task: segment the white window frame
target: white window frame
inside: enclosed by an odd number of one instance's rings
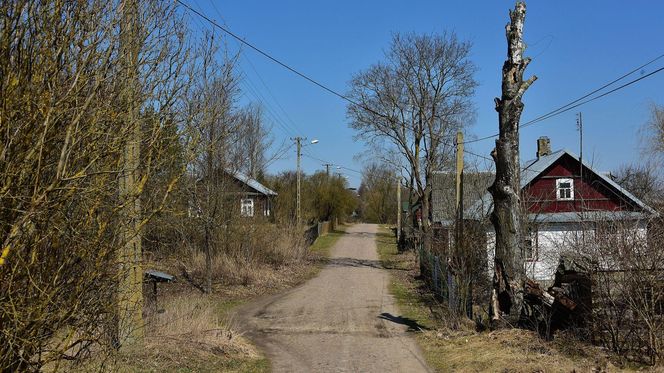
[[[242,217],[254,217],[254,200],[250,198],[243,198],[245,199],[241,199],[241,201],[240,206],[241,210],[240,212]]]
[[[565,201],[574,200],[574,180],[570,178],[558,178],[560,179],[556,179],[556,199]],[[561,196],[561,191],[563,191],[564,190],[569,190],[569,196]],[[569,188],[565,188],[561,187],[562,186],[560,185],[565,183],[569,183],[570,187]]]

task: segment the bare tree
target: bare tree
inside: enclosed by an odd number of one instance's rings
[[[520,117],[524,106],[521,100],[522,96],[536,78],[534,76],[524,81],[523,74],[531,59],[523,57],[525,46],[523,39],[523,29],[526,12],[525,2],[517,2],[514,10],[510,12],[510,23],[505,27],[508,46],[507,57],[502,69],[502,96],[495,99],[495,108],[499,115],[499,137],[496,141],[496,148],[492,153],[496,166],[496,179],[489,189],[493,197],[494,209],[490,218],[495,230],[496,237],[494,284],[492,299],[493,320],[498,320],[504,315],[511,321],[516,321],[520,317],[523,300],[523,292],[525,277],[525,272],[523,264],[522,241],[523,234],[520,192],[519,133]]]
[[[206,269],[205,289],[208,294],[212,292],[212,257],[217,251],[222,228],[225,224],[224,214],[225,184],[228,180],[226,173],[230,170],[229,154],[231,153],[231,134],[235,132],[236,121],[233,112],[238,90],[238,81],[234,71],[237,57],[227,58],[220,64],[215,57],[220,49],[212,34],[208,34],[206,44],[201,51],[202,61],[201,80],[192,92],[191,102],[195,113],[194,124],[200,135],[197,152],[197,157],[190,167],[194,173],[193,193],[198,217],[202,220]]]
[[[646,129],[649,134],[651,149],[659,153],[664,153],[664,106],[652,104],[651,109],[651,117],[649,121],[646,126]]]
[[[604,220],[587,223],[585,235],[571,233],[558,242],[560,248],[567,251],[566,255],[582,264],[592,280],[592,292],[588,292],[592,309],[586,311],[592,316],[587,319],[596,342],[614,351],[627,360],[634,360],[654,365],[664,357],[664,283],[662,279],[664,272],[664,253],[661,249],[664,237],[664,231],[660,218],[636,220]]]
[[[615,181],[638,198],[651,206],[657,206],[661,205],[662,197],[664,197],[664,187],[660,178],[657,172],[658,165],[653,162],[645,162],[640,164],[630,164],[621,166],[616,172],[612,174]]]
[[[254,104],[250,104],[238,112],[238,130],[235,135],[237,138],[233,149],[235,162],[239,165],[240,170],[252,178],[256,179],[260,179],[264,176],[266,167],[268,160],[266,157],[267,151],[272,145],[272,140],[269,135],[271,129],[266,127],[263,118],[263,112],[261,106]]]
[[[390,223],[394,223],[396,220],[397,201],[395,196],[397,191],[395,172],[389,166],[373,163],[364,168],[362,181],[358,191],[360,200],[361,217],[370,222],[383,224]]]
[[[429,232],[430,199],[431,187],[430,182],[433,171],[441,169],[450,159],[454,147],[447,140],[460,128],[466,125],[473,113],[471,98],[477,84],[474,78],[475,66],[469,59],[471,47],[469,42],[459,41],[454,33],[439,35],[394,35],[390,48],[386,53],[385,60],[354,76],[349,96],[360,105],[350,105],[346,112],[351,121],[351,126],[358,131],[358,136],[368,142],[395,148],[406,161],[407,170],[418,198],[422,204],[423,230]]]

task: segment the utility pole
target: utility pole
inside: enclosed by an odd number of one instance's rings
[[[397,243],[400,244],[402,224],[401,219],[401,208],[402,210],[401,201],[401,180],[398,174],[395,174],[397,196],[397,235],[396,233],[397,239]]]
[[[462,199],[462,181],[464,162],[464,158],[463,154],[464,150],[463,135],[462,131],[458,131],[456,138],[456,202],[457,216],[461,219],[463,218],[462,205],[463,204]]]
[[[579,158],[580,168],[579,173],[580,179],[578,184],[575,188],[575,199],[580,200],[582,212],[581,216],[583,226],[585,224],[585,214],[584,191],[582,190],[583,180],[583,127],[582,114],[580,111],[577,115],[577,129],[579,130],[580,138],[580,151]],[[582,244],[585,250],[585,228],[586,227],[582,226],[581,232],[582,240]]]
[[[118,296],[118,328],[115,342],[121,347],[141,342],[144,336],[142,315],[143,305],[142,285],[143,275],[141,263],[142,257],[140,222],[141,209],[139,183],[139,172],[141,132],[138,110],[138,56],[139,52],[138,35],[138,0],[123,0],[122,5],[121,45],[125,85],[122,100],[126,109],[125,124],[127,130],[125,142],[123,165],[119,186],[119,193],[122,204],[122,221],[120,231],[122,245],[118,251],[119,276],[117,298]]]
[[[296,222],[298,230],[301,226],[301,149],[302,145],[301,142],[307,138],[298,136],[290,139],[296,142],[297,150],[297,184],[296,190],[297,188],[296,207]]]
[[[456,211],[456,227],[457,225],[455,241],[456,241],[457,255],[461,255],[461,239],[463,236],[463,179],[464,157],[464,150],[463,133],[459,130],[457,133],[455,145],[456,145],[456,205],[455,203]]]
[[[577,114],[577,129],[579,130],[580,136],[580,152],[579,156],[580,164],[580,175],[581,183],[583,180],[583,161],[582,163],[583,157],[583,128],[582,113],[580,112],[578,113]]]
[[[454,255],[456,258],[452,261],[459,264],[459,268],[456,268],[457,274],[455,278],[457,282],[455,287],[458,293],[455,296],[460,302],[452,307],[459,307],[455,310],[462,311],[465,307],[466,315],[472,320],[472,282],[466,277],[470,277],[468,270],[467,260],[469,256],[467,252],[464,252],[463,238],[464,218],[463,190],[464,184],[463,180],[464,160],[464,140],[462,132],[458,130],[455,143],[456,147],[456,230],[455,245],[456,249]]]
[[[326,167],[326,174],[329,179],[330,171],[330,166],[334,166],[332,165],[334,164],[326,163],[322,165]]]

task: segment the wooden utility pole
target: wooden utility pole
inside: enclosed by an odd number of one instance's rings
[[[397,196],[397,234],[396,232],[397,243],[400,244],[402,226],[401,219],[401,208],[402,210],[401,201],[401,180],[398,174],[395,174],[396,188]]]
[[[138,54],[140,50],[138,40],[138,0],[123,0],[122,4],[121,49],[124,63],[125,83],[122,99],[122,103],[126,110],[125,121],[126,135],[123,164],[120,181],[120,198],[122,202],[122,220],[121,227],[122,245],[118,252],[119,271],[118,292],[118,325],[117,342],[121,347],[141,342],[144,335],[142,314],[143,304],[142,285],[143,279],[141,237],[140,227],[141,211],[139,183],[139,171],[141,135],[138,101]]]
[[[458,131],[456,138],[456,203],[456,207],[457,215],[460,220],[463,219],[463,207],[462,182],[464,163],[464,158],[463,154],[464,150],[463,135],[462,131]]]
[[[456,225],[455,249],[452,262],[456,264],[454,280],[457,282],[455,288],[458,292],[457,298],[460,302],[453,306],[458,307],[459,314],[465,310],[466,317],[473,319],[472,304],[472,276],[470,264],[472,255],[466,249],[464,242],[464,205],[463,201],[464,191],[464,138],[462,132],[458,130],[455,143],[456,147]]]
[[[580,167],[580,183],[584,182],[583,181],[583,127],[583,123],[582,114],[580,111],[577,115],[577,127],[579,131],[580,141],[580,147],[579,162],[581,166]]]
[[[496,141],[496,147],[492,153],[496,166],[496,177],[494,183],[488,188],[493,197],[494,209],[490,217],[496,236],[492,301],[493,320],[498,320],[502,318],[509,322],[516,322],[521,314],[525,281],[525,273],[522,249],[522,216],[520,194],[519,129],[520,117],[524,106],[520,98],[536,79],[535,75],[524,82],[523,77],[524,71],[530,62],[530,58],[524,58],[523,28],[526,14],[526,5],[522,2],[517,2],[514,9],[510,11],[510,23],[505,27],[508,47],[507,59],[502,68],[502,96],[495,99],[495,108],[499,116],[499,137]]]
[[[298,230],[301,226],[301,151],[302,143],[301,145],[302,140],[306,140],[307,139],[299,136],[290,139],[296,141],[297,151],[297,175],[296,180],[297,178],[296,185],[297,192],[296,199],[296,222]]]
[[[332,165],[334,164],[326,163],[322,165],[326,167],[326,174],[329,179],[330,173],[330,166],[334,166]]]
[[[459,256],[463,255],[462,250],[463,224],[463,182],[464,152],[463,133],[459,130],[457,133],[455,145],[456,145],[456,191],[456,233],[455,242],[456,250],[455,255]]]

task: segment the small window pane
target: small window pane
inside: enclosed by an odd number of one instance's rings
[[[557,199],[562,200],[573,200],[574,198],[573,183],[573,179],[564,178],[566,179],[556,179],[556,195]]]
[[[241,202],[241,216],[246,217],[253,217],[254,215],[254,203],[253,199],[242,199]]]

